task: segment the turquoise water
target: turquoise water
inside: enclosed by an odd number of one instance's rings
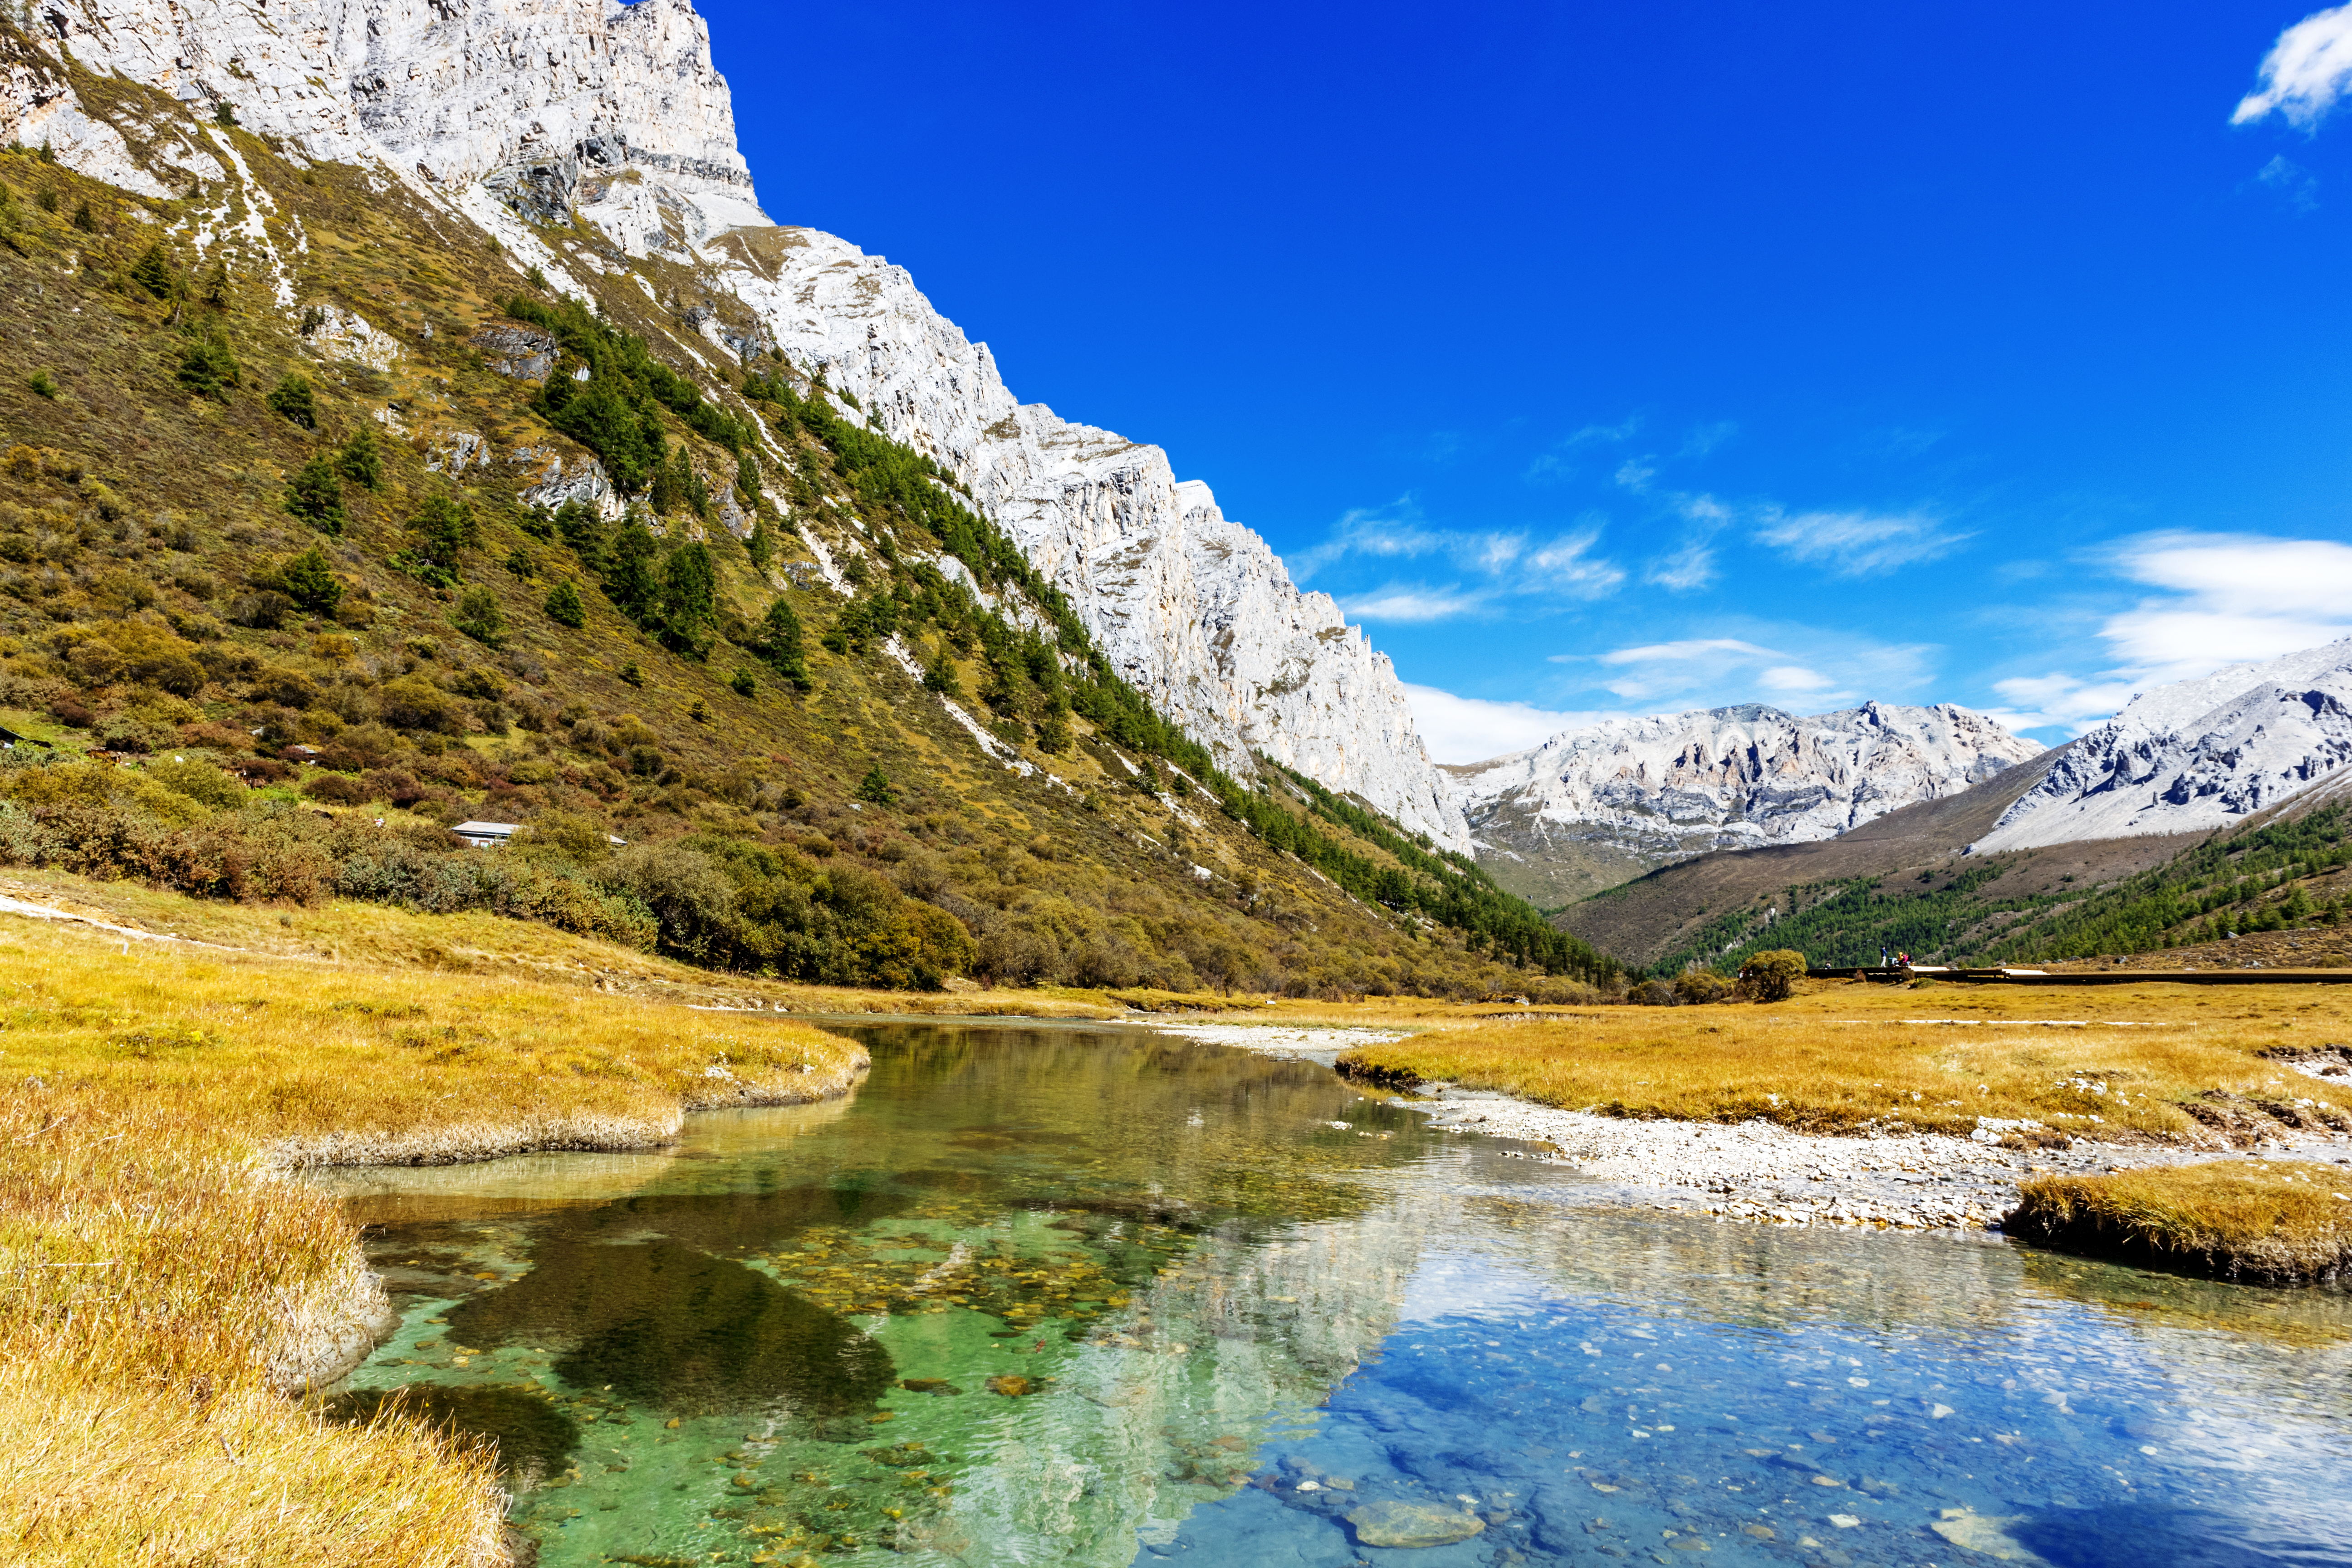
[[[2351,1312],[2341,1294],[2252,1291],[2038,1254],[1994,1239],[1778,1230],[1582,1206],[1583,1184],[1365,1099],[1322,1069],[1124,1030],[992,1025],[859,1026],[876,1068],[847,1101],[698,1117],[675,1150],[339,1175],[402,1310],[402,1325],[339,1396],[356,1414],[391,1396],[499,1443],[519,1526],[541,1542],[541,1563],[1427,1564],[1601,1563],[2200,1564],[2352,1564]]]

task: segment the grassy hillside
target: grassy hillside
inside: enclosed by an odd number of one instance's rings
[[[593,300],[560,299],[469,224],[358,169],[290,163],[262,140],[155,99],[142,110],[236,153],[253,179],[136,200],[20,150],[0,165],[0,724],[26,738],[0,764],[0,863],[133,879],[218,899],[310,904],[332,897],[530,920],[703,965],[824,984],[932,988],[965,973],[988,982],[1349,994],[1573,994],[1615,967],[1477,872],[1295,777],[1228,778],[1117,675],[1073,611],[928,459],[866,430],[852,406],[759,343],[741,305],[686,267],[614,256],[585,227],[542,234],[599,284]],[[628,508],[526,506],[520,494],[556,472],[575,480],[593,454]],[[468,853],[446,830],[469,816],[526,825],[514,849]]]
[[[1926,963],[2040,963],[2131,957],[2168,968],[2256,962],[2324,966],[2352,961],[2352,804],[2310,797],[2227,834],[2187,839],[2155,837],[1964,858],[1947,857],[1920,869],[1822,880],[1780,889],[1698,920],[1652,968],[1669,974],[1696,963],[1729,971],[1761,948],[1796,948],[1817,967],[1877,963],[1881,942]]]

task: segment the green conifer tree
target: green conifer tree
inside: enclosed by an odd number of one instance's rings
[[[341,486],[332,465],[323,454],[314,456],[288,481],[284,500],[285,510],[323,532],[332,535],[342,534],[347,521]]]
[[[562,579],[549,592],[544,604],[545,612],[551,619],[569,627],[579,628],[584,625],[585,615],[583,602],[573,581],[567,577]]]

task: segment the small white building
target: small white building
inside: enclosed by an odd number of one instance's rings
[[[520,829],[520,825],[482,821],[467,821],[455,826],[450,831],[471,847],[483,848],[502,847],[508,843]]]

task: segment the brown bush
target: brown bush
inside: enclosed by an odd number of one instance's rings
[[[310,798],[341,805],[362,805],[371,799],[371,792],[361,781],[342,773],[320,770],[310,773],[299,787],[302,795]]]

